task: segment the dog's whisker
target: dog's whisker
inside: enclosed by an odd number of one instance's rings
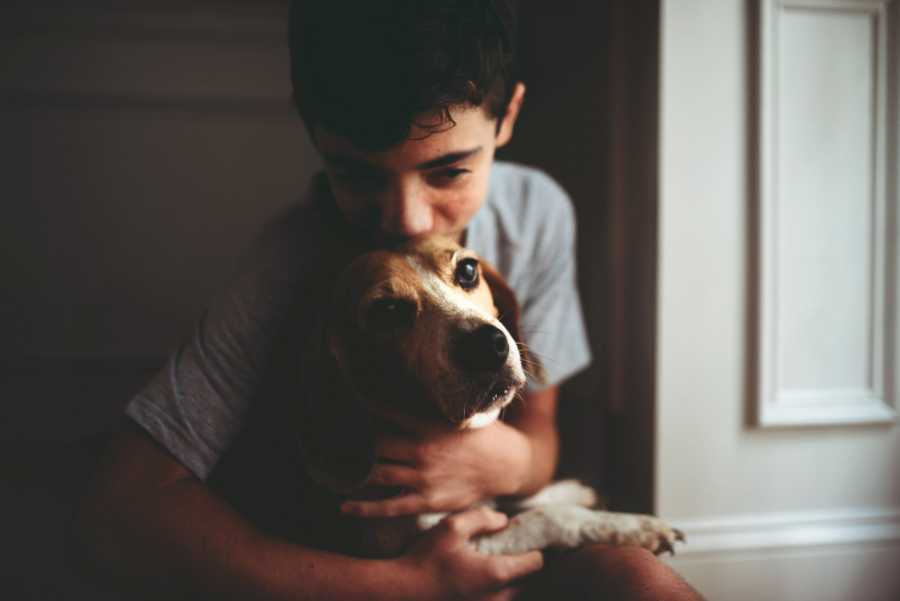
[[[540,362],[532,357],[530,353],[525,352],[521,354],[520,360],[524,364],[529,364],[534,365]]]
[[[533,363],[559,363],[559,361],[553,358],[546,355],[542,355],[533,351],[529,350],[528,354],[535,358],[533,359],[527,359]]]
[[[536,328],[528,328],[520,327],[520,332],[524,335],[528,335],[545,333],[549,333],[551,331],[546,329]]]
[[[519,403],[521,406],[525,406],[527,403],[527,396],[524,392],[524,389],[520,389],[520,390],[516,392],[513,402]],[[509,404],[512,405],[512,403]]]
[[[538,360],[523,358],[523,362],[528,361],[532,361],[533,363],[550,364],[559,364],[560,362],[542,353],[535,351],[523,343],[517,343],[520,349],[526,351],[527,354]]]
[[[545,367],[543,363],[539,362],[531,362],[522,366],[527,375],[536,376],[540,374],[545,371]]]
[[[539,373],[535,370],[531,369],[527,367],[524,367],[523,370],[526,376],[531,379],[536,379],[539,375]]]

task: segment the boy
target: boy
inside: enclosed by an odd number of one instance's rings
[[[117,435],[79,516],[79,531],[96,557],[122,579],[160,586],[158,593],[191,592],[217,597],[289,599],[379,599],[512,598],[521,578],[543,567],[541,553],[504,557],[480,557],[465,542],[474,535],[504,527],[505,517],[485,509],[462,511],[484,498],[533,493],[551,480],[559,453],[555,419],[558,384],[588,363],[589,356],[575,283],[574,218],[568,199],[558,186],[539,171],[493,162],[495,149],[508,143],[526,91],[512,74],[514,15],[510,3],[473,0],[450,2],[329,2],[294,7],[291,14],[291,55],[295,102],[326,167],[311,185],[308,200],[267,226],[230,289],[214,300],[195,333],[128,407],[129,424]],[[287,540],[278,532],[303,511],[304,487],[293,448],[276,420],[257,419],[266,397],[267,369],[281,345],[303,341],[337,264],[358,251],[429,233],[451,235],[499,268],[520,299],[527,343],[546,364],[549,387],[530,387],[516,414],[480,430],[416,433],[379,439],[372,483],[407,491],[382,500],[347,502],[339,510],[363,518],[439,511],[458,512],[427,533],[399,559],[365,560]],[[553,569],[573,587],[630,598],[688,595],[686,589],[664,566],[642,551],[596,548],[577,553]],[[278,336],[288,318],[293,325],[287,341]]]

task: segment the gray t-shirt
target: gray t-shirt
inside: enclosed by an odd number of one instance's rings
[[[192,334],[169,359],[165,367],[131,401],[125,412],[198,477],[204,481],[239,433],[262,378],[271,349],[289,310],[315,316],[312,304],[319,301],[322,282],[329,281],[321,258],[336,244],[333,228],[321,206],[330,202],[326,186],[314,181],[306,200],[269,223],[255,241],[231,285],[215,297]],[[558,184],[540,170],[498,161],[493,165],[487,199],[467,228],[465,244],[498,269],[515,292],[522,308],[521,329],[526,342],[545,367],[548,385],[558,384],[588,364],[590,356],[576,284],[575,219],[570,200]]]

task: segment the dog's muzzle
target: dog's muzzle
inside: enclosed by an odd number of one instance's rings
[[[515,375],[509,364],[511,351],[508,337],[504,331],[492,324],[482,324],[471,330],[459,332],[454,340],[452,348],[452,357],[463,373],[474,382],[479,382],[480,392],[473,398],[468,399],[467,412],[471,412],[464,419],[464,427],[479,427],[495,420],[499,415],[500,409],[509,403],[523,383]]]

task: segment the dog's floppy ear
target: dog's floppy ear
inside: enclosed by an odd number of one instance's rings
[[[544,368],[539,359],[530,353],[524,343],[520,327],[520,307],[513,291],[498,272],[490,265],[481,260],[482,275],[490,288],[494,303],[498,311],[500,320],[516,341],[520,343],[519,349],[523,359],[523,363],[526,371],[535,383],[541,385],[546,382],[546,374]]]
[[[323,330],[314,336],[303,358],[301,387],[303,391],[296,405],[295,417],[300,429],[300,447],[307,471],[314,480],[337,493],[348,493],[362,486],[368,477],[375,463],[374,446],[374,435],[358,394],[349,384],[328,346],[327,336]]]

